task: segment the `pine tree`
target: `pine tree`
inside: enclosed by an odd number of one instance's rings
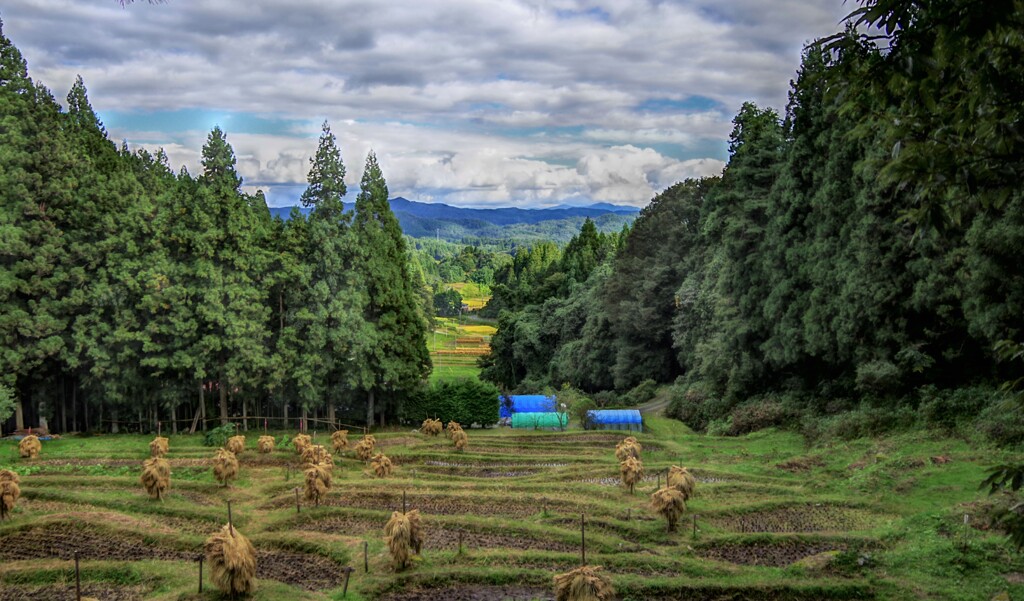
[[[364,315],[375,331],[372,349],[364,345],[361,359],[369,369],[370,378],[363,388],[367,394],[367,423],[372,424],[377,409],[375,403],[378,392],[397,392],[410,389],[429,374],[430,365],[425,336],[426,327],[417,310],[418,299],[410,278],[405,243],[399,224],[390,207],[387,186],[374,153],[370,152],[367,159],[356,204],[353,228],[359,251],[357,271],[368,292],[368,301]]]

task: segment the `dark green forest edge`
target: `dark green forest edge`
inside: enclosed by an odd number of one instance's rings
[[[784,114],[746,103],[735,118],[730,141],[731,158],[722,176],[678,183],[655,198],[618,245],[585,228],[560,258],[539,247],[515,263],[515,277],[495,286],[493,304],[503,312],[482,376],[509,389],[576,388],[598,405],[612,406],[651,399],[660,384],[667,384],[668,413],[698,431],[736,435],[771,426],[796,428],[815,441],[850,438],[915,427],[935,428],[1008,446],[1024,442],[1020,381],[1024,374],[1024,278],[1020,263],[1024,240],[1022,112],[1024,105],[1024,2],[869,0],[853,13],[846,31],[807,47]],[[1004,465],[988,481],[993,490],[1021,487],[1024,469]],[[1002,516],[1011,525],[1021,521],[1013,512]]]

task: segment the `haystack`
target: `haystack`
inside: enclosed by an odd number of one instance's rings
[[[627,457],[620,465],[621,478],[624,485],[628,487],[631,494],[634,493],[635,485],[642,480],[644,472],[643,466],[641,461],[634,457]]]
[[[332,480],[331,472],[333,465],[324,463],[317,463],[315,464],[307,464],[305,468],[305,496],[307,500],[314,502],[316,506],[319,506],[321,500],[326,496],[330,489]]]
[[[333,449],[336,453],[340,453],[348,448],[348,430],[338,430],[332,433],[331,440]]]
[[[464,430],[460,428],[452,433],[452,441],[456,450],[459,451],[464,451],[468,443],[468,437]]]
[[[20,495],[20,477],[15,473],[8,470],[0,470],[0,520],[6,519],[13,509]]]
[[[41,451],[41,444],[37,436],[33,435],[28,435],[21,440],[19,444],[20,458],[37,458]]]
[[[221,530],[207,539],[205,545],[206,560],[210,566],[211,580],[223,593],[233,596],[251,594],[255,589],[256,566],[256,555],[254,547],[246,537],[229,525],[225,525]]]
[[[630,436],[626,438],[621,442],[616,445],[615,455],[618,461],[622,462],[629,457],[640,458],[642,448],[641,446],[635,437]]]
[[[437,436],[443,431],[443,423],[438,419],[433,419],[427,418],[423,423],[421,427],[421,433],[431,436]]]
[[[410,564],[412,553],[419,554],[423,543],[423,536],[420,512],[414,509],[405,513],[395,511],[385,526],[385,541],[392,556],[396,572],[405,568]]]
[[[674,488],[664,487],[652,494],[651,506],[653,510],[663,516],[668,521],[668,532],[674,532],[675,531],[680,518],[686,509],[684,496],[681,492]]]
[[[151,457],[162,457],[169,452],[169,438],[157,436],[149,444],[151,455]]]
[[[244,435],[237,435],[229,438],[226,443],[225,448],[235,454],[238,455],[245,451],[245,447],[246,439]]]
[[[373,454],[375,443],[375,438],[371,435],[366,435],[353,447],[357,458],[362,461],[366,461],[370,459]]]
[[[393,470],[393,463],[388,457],[379,453],[372,457],[371,462],[371,466],[374,472],[377,476],[382,478],[390,476]]]
[[[676,489],[682,493],[685,501],[690,499],[693,495],[696,484],[696,480],[686,467],[673,466],[669,470],[667,476],[667,486]]]
[[[451,421],[446,425],[445,433],[447,438],[451,439],[454,432],[462,429],[461,425],[457,422]]]
[[[170,478],[171,472],[169,462],[161,457],[153,457],[143,462],[143,468],[140,480],[143,486],[151,498],[161,500],[163,496],[170,488]]]
[[[300,456],[305,449],[305,448],[311,444],[311,436],[304,434],[298,434],[293,438],[292,442],[296,452]]]
[[[215,456],[213,469],[215,477],[223,486],[227,486],[229,481],[236,478],[239,471],[239,463],[235,454],[225,449],[218,449]]]
[[[259,437],[257,445],[258,452],[262,454],[268,454],[273,452],[275,445],[275,440],[273,436],[268,435],[264,435]]]
[[[322,445],[317,445],[311,444],[306,447],[301,455],[301,458],[304,464],[308,465],[321,464],[334,465],[334,461],[328,450]]]
[[[602,567],[592,566],[582,566],[567,573],[554,576],[554,582],[556,601],[610,601],[614,596],[614,591],[609,577],[602,572]]]

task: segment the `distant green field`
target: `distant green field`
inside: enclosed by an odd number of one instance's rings
[[[491,320],[463,317],[459,319],[453,318],[438,318],[436,328],[429,334],[428,344],[434,368],[430,380],[437,381],[479,377],[478,359],[489,350],[490,337],[496,332]]]

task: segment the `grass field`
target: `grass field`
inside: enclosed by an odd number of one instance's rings
[[[456,454],[444,436],[429,438],[406,429],[378,434],[379,445],[397,464],[395,476],[379,480],[349,454],[337,459],[334,485],[324,506],[296,511],[294,487],[302,485],[298,459],[289,448],[257,456],[254,433],[249,435],[239,480],[226,489],[217,485],[209,470],[211,451],[198,436],[171,436],[172,490],[164,502],[148,500],[137,480],[150,436],[118,435],[45,441],[40,459],[20,460],[14,441],[0,441],[0,466],[21,472],[23,497],[10,520],[0,525],[0,599],[74,599],[73,555],[80,552],[84,594],[104,600],[192,600],[221,598],[215,593],[198,594],[198,559],[204,539],[226,521],[226,501],[232,501],[235,526],[252,539],[259,553],[257,600],[341,600],[342,566],[355,566],[346,599],[401,601],[421,599],[552,599],[551,577],[580,563],[580,514],[586,517],[587,562],[606,567],[621,599],[790,599],[989,599],[1006,591],[1009,599],[1024,599],[1024,563],[1001,536],[977,528],[986,497],[976,489],[984,466],[1018,457],[920,433],[809,448],[795,434],[769,431],[738,438],[699,437],[671,419],[648,418],[648,431],[640,436],[647,476],[633,496],[617,484],[618,466],[612,451],[620,433],[470,430],[468,451]],[[647,506],[660,470],[678,462],[694,468],[699,484],[679,532],[670,534]],[[411,570],[395,574],[385,550],[382,528],[391,511],[401,508],[403,496],[425,515],[426,544]],[[368,548],[368,574],[363,569],[363,544]]]

